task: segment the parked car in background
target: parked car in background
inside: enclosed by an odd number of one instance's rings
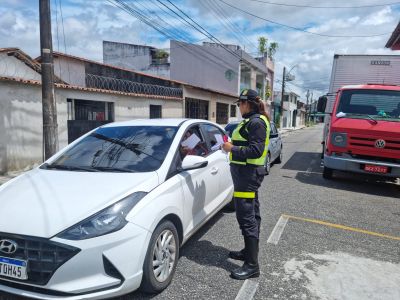
[[[157,293],[166,288],[172,280],[179,258],[179,249],[195,232],[232,199],[233,189],[227,154],[220,150],[220,142],[225,134],[224,130],[216,124],[202,120],[166,119],[138,120],[105,125],[83,136],[55,155],[39,167],[12,180],[0,187],[1,211],[6,212],[0,219],[0,290],[34,299],[101,299],[126,294],[141,287],[143,291]]]
[[[275,123],[271,122],[270,141],[268,149],[268,153],[267,158],[265,164],[265,166],[267,174],[269,174],[270,170],[272,164],[276,163],[278,164],[282,162],[282,147],[283,149],[282,139],[280,134],[277,129],[275,125]],[[225,130],[228,133],[229,137],[232,137],[232,134],[240,122],[239,121],[235,121],[230,123],[226,125]]]

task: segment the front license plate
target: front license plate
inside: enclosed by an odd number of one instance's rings
[[[384,166],[369,165],[365,165],[364,170],[368,172],[379,173],[388,173],[388,167]]]
[[[0,275],[22,280],[24,280],[28,279],[27,274],[27,262],[22,260],[20,260],[4,257],[0,257]]]

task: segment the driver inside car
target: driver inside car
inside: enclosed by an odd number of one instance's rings
[[[182,143],[181,142],[180,150],[182,158],[183,158],[187,155],[203,156],[207,155],[208,152],[207,149],[202,141],[200,140],[196,145],[194,148],[190,148],[187,146],[182,145]],[[182,142],[186,141],[188,139],[193,135],[196,135],[194,136],[198,137],[198,135],[190,130],[188,130],[185,134],[185,135]]]

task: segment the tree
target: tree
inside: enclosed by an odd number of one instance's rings
[[[268,50],[268,56],[272,61],[274,58],[274,56],[276,52],[279,47],[279,46],[277,42],[273,42],[271,43],[270,44]]]
[[[267,48],[268,40],[266,37],[259,37],[258,42],[258,50],[260,55],[263,56],[267,52]]]
[[[156,51],[155,56],[156,59],[165,59],[169,57],[169,53],[164,50],[160,49]]]

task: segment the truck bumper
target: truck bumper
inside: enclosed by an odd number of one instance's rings
[[[377,175],[381,176],[386,177],[400,178],[400,164],[379,161],[371,160],[356,159],[349,157],[341,157],[333,155],[329,156],[325,154],[324,157],[324,166],[331,169],[351,172],[372,175]],[[363,167],[366,165],[387,166],[389,170],[388,173],[373,173],[365,171]]]

